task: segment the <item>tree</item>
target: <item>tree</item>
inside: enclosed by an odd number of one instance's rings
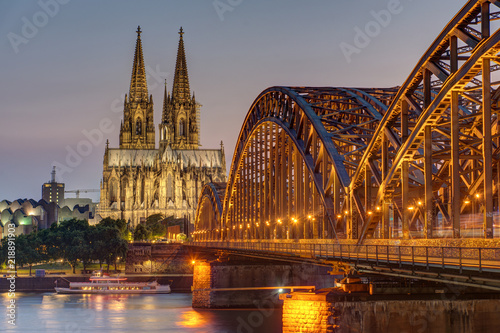
[[[86,245],[85,234],[90,227],[87,220],[83,220],[71,219],[60,223],[54,230],[56,234],[56,243],[52,245],[58,247],[58,252],[62,258],[68,262],[72,268],[74,274],[76,270],[76,265],[81,257],[81,252],[84,251]]]
[[[127,224],[124,219],[116,219],[116,220],[109,217],[106,217],[98,223],[97,227],[113,227],[117,229],[123,234],[128,230],[128,228]]]
[[[134,241],[148,241],[152,239],[152,233],[150,229],[148,228],[143,224],[138,224],[135,229],[134,232]]]
[[[33,264],[40,262],[43,258],[41,251],[42,242],[41,244],[41,238],[39,237],[37,232],[33,232],[23,237],[25,242],[21,251],[24,257],[25,263],[29,265],[29,275],[31,276]]]
[[[84,242],[79,246],[80,259],[83,265],[83,270],[85,271],[88,263],[95,259],[95,248],[94,250],[95,239],[98,231],[96,226],[89,226],[89,228],[84,231],[83,236]]]
[[[112,236],[107,244],[109,249],[107,258],[108,272],[110,263],[114,263],[115,269],[117,269],[116,265],[119,257],[124,258],[126,255],[128,248],[128,242],[119,235],[115,234],[113,235],[114,231],[110,232],[110,236]]]
[[[154,238],[159,237],[163,237],[165,234],[167,229],[166,228],[165,224],[163,223],[165,219],[163,215],[161,214],[154,214],[147,217],[145,225],[151,231],[153,239]]]
[[[8,256],[8,239],[9,238],[5,237],[1,240],[0,247],[0,267],[7,262]]]
[[[57,244],[56,224],[53,224],[50,229],[44,229],[37,232],[37,238],[39,239],[40,245],[38,251],[41,257],[39,261],[46,261],[58,259],[61,257],[58,242]]]

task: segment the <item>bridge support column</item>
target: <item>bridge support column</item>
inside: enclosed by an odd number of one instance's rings
[[[491,118],[491,96],[490,83],[491,79],[490,68],[490,59],[483,59],[482,77],[483,85],[482,89],[483,93],[482,109],[483,117],[483,137],[482,142],[484,185],[484,211],[483,220],[484,238],[493,238],[493,199],[492,182],[493,184],[492,171],[493,167],[492,162],[492,151]]]
[[[382,209],[382,224],[381,228],[382,232],[381,238],[386,239],[390,239],[392,236],[389,231],[390,229],[390,210],[391,202],[390,198],[384,198],[381,209]]]
[[[410,202],[409,189],[409,163],[406,159],[402,164],[401,171],[402,196],[402,235],[403,239],[409,239],[410,237],[409,227],[410,213],[413,212],[414,208]]]
[[[425,211],[424,234],[424,238],[432,238],[432,231],[434,224],[434,202],[433,198],[432,177],[432,134],[430,126],[426,126],[424,131],[424,173],[425,181],[424,179],[425,203]]]
[[[240,260],[232,258],[228,261],[196,262],[194,266],[192,293],[192,307],[197,308],[231,308],[280,307],[282,303],[279,299],[279,287],[294,286],[315,286],[316,289],[334,286],[334,276],[327,273],[332,268],[305,264],[296,264],[276,263],[263,260]],[[283,291],[287,292],[291,290],[284,287]]]
[[[349,200],[349,204],[347,218],[348,234],[348,238],[351,239],[357,239],[359,235],[358,234],[358,216],[353,197],[354,193],[351,193]]]
[[[309,333],[316,332],[326,333],[343,332],[383,332],[387,333],[414,332],[438,333],[443,332],[466,333],[475,331],[473,327],[483,327],[485,322],[490,327],[498,327],[500,320],[498,314],[498,299],[468,299],[451,293],[446,297],[437,297],[433,300],[417,295],[402,294],[394,296],[390,295],[369,295],[365,293],[357,293],[345,294],[336,289],[318,291],[314,293],[296,292],[279,296],[283,302],[283,333],[305,332]]]
[[[451,204],[452,206],[451,211],[451,215],[453,227],[453,238],[460,238],[460,208],[461,204],[460,191],[460,177],[459,170],[460,166],[459,153],[459,121],[458,117],[459,101],[459,94],[456,90],[452,92],[451,107],[451,184],[452,190],[451,197],[452,195]]]

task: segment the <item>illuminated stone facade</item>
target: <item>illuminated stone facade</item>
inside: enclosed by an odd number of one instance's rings
[[[162,118],[159,128],[160,145],[157,150],[155,146],[155,129],[153,117],[153,98],[148,93],[142,48],[141,32],[139,27],[129,94],[125,96],[123,119],[120,130],[120,148],[110,148],[107,143],[104,156],[100,201],[98,214],[102,217],[123,218],[134,227],[150,215],[160,213],[166,216],[182,217],[187,216],[193,220],[199,195],[203,185],[208,182],[226,181],[225,156],[222,141],[220,149],[199,149],[199,136],[200,130],[199,113],[200,105],[191,94],[185,54],[182,27],[180,33],[172,94],[167,93],[165,88]]]

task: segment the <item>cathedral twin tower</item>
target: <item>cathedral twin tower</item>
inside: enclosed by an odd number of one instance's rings
[[[151,215],[159,213],[165,216],[173,216],[177,218],[187,216],[194,218],[198,197],[204,184],[208,182],[226,182],[225,159],[223,146],[219,149],[199,149],[200,143],[199,105],[190,91],[182,28],[179,33],[180,37],[178,47],[172,94],[168,94],[165,86],[162,117],[159,127],[160,145],[156,150],[153,102],[152,96],[148,94],[141,38],[142,32],[138,26],[136,44],[129,95],[125,95],[123,119],[120,129],[119,148],[110,148],[106,146],[103,164],[103,176],[101,184],[101,196],[98,214],[102,217],[123,218],[132,225],[136,225]]]

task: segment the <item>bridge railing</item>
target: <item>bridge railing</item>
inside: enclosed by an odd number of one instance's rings
[[[188,245],[219,249],[225,249],[254,252],[312,259],[337,260],[360,264],[387,264],[403,266],[416,266],[430,268],[440,268],[479,271],[495,271],[500,270],[500,248],[462,247],[409,246],[340,244],[273,242],[241,242],[233,241],[229,242],[208,241],[204,242],[195,242],[187,243]]]

